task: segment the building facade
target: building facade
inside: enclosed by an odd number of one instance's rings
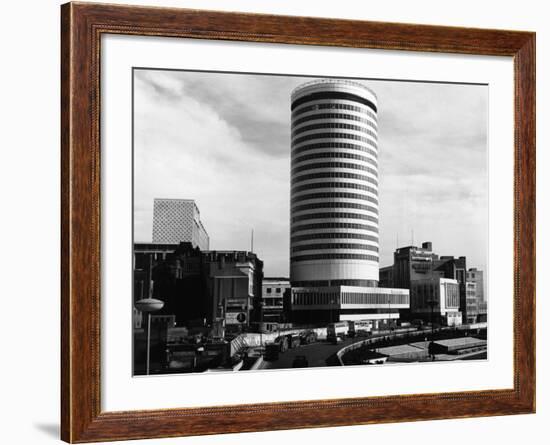
[[[290,288],[290,281],[288,278],[276,277],[264,277],[262,284],[261,317],[261,321],[266,322],[283,322],[284,300],[284,295]]]
[[[421,319],[448,326],[457,326],[462,324],[462,315],[460,311],[460,293],[458,280],[438,277],[434,277],[411,281],[410,296],[410,309],[411,317]]]
[[[263,263],[254,253],[243,251],[203,251],[188,242],[176,245],[170,244],[134,244],[134,301],[149,296],[162,300],[165,304],[156,314],[174,315],[178,326],[211,328],[214,336],[222,336],[227,332],[239,332],[250,329],[259,312],[263,271]],[[136,327],[138,314],[134,314]]]
[[[405,289],[383,289],[378,287],[379,276],[378,143],[377,100],[375,93],[360,83],[342,80],[319,80],[302,84],[294,90],[291,97],[291,199],[290,222],[290,305],[292,321],[298,323],[315,323],[366,319],[389,324],[399,317],[399,309],[409,306],[409,292]]]
[[[359,83],[344,81],[327,80],[305,83],[294,90],[291,99],[291,201],[290,278],[293,286],[333,286],[337,285],[376,286],[378,279],[378,172],[377,99],[372,91]]]
[[[177,244],[181,242],[187,242],[191,243],[193,247],[198,247],[202,250],[209,250],[209,237],[201,221],[199,209],[194,200],[188,199],[155,199],[154,204],[152,241],[156,244]]]
[[[476,297],[479,303],[481,303],[486,301],[484,289],[484,272],[476,268],[469,268],[467,272],[467,280],[476,283]]]
[[[291,300],[293,321],[297,323],[309,324],[323,322],[333,322],[349,320],[373,320],[375,328],[393,326],[400,317],[400,310],[409,309],[409,289],[394,289],[374,287],[350,286],[330,286],[328,287],[293,287],[291,293]]]

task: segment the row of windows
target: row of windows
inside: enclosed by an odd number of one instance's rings
[[[373,280],[349,279],[342,280],[321,280],[299,281],[294,281],[293,284],[294,287],[319,287],[340,286],[377,287],[379,281]]]
[[[368,293],[344,292],[341,293],[337,292],[295,292],[292,297],[292,303],[296,305],[325,305],[333,304],[377,305],[387,306],[396,305],[406,305],[410,304],[409,295],[405,294]]]
[[[355,209],[368,211],[373,213],[378,214],[378,209],[367,205],[349,202],[323,202],[319,203],[314,203],[295,206],[292,210],[293,212],[297,212],[315,209],[333,209],[337,208],[350,209]]]
[[[302,162],[314,159],[329,158],[337,158],[352,159],[361,161],[369,163],[377,167],[378,165],[376,160],[372,158],[352,153],[342,152],[324,152],[320,153],[316,153],[302,156],[298,158],[295,158],[292,162],[293,165]]]
[[[362,234],[358,233],[340,232],[330,232],[328,233],[316,233],[312,234],[302,235],[293,236],[291,239],[292,243],[301,241],[321,239],[358,239],[371,241],[378,242],[379,240],[377,236]]]
[[[375,179],[368,176],[345,172],[322,172],[310,174],[302,175],[296,177],[292,177],[291,184],[295,184],[295,183],[313,179],[328,178],[338,178],[355,179],[364,181],[369,182],[378,186],[378,181]]]
[[[291,257],[291,262],[298,262],[316,260],[336,260],[340,259],[359,260],[378,262],[378,258],[377,256],[361,254],[351,254],[335,253],[333,254],[317,254],[296,256]]]
[[[303,96],[293,101],[291,105],[291,110],[295,110],[299,106],[308,102],[317,100],[332,99],[337,99],[346,100],[359,103],[366,106],[370,108],[375,112],[377,112],[377,108],[375,104],[371,101],[361,96],[352,93],[337,91],[323,91],[319,92],[314,92]]]
[[[379,305],[388,305],[397,304],[402,305],[409,304],[409,295],[405,294],[395,294],[373,293],[362,293],[344,292],[342,295],[342,304],[356,304]]]
[[[310,219],[329,219],[338,218],[357,219],[366,220],[374,222],[378,225],[378,218],[368,215],[360,214],[356,213],[338,212],[333,212],[329,213],[319,213],[300,215],[292,218],[292,223]]]
[[[353,189],[366,191],[378,196],[378,191],[374,188],[367,185],[354,183],[334,182],[320,182],[316,183],[307,184],[296,186],[292,188],[292,194],[297,193],[302,191],[307,190],[322,188],[331,188],[329,189],[340,188]]]
[[[337,113],[320,113],[318,114],[310,115],[296,120],[292,122],[292,126],[295,127],[305,122],[321,119],[340,119],[351,120],[359,122],[365,123],[373,128],[377,131],[377,126],[373,123],[371,119],[367,119],[363,117],[357,115]]]
[[[291,203],[293,204],[297,202],[314,199],[339,198],[344,198],[362,200],[369,201],[373,203],[378,204],[378,200],[375,198],[368,195],[359,194],[355,193],[339,192],[322,192],[320,193],[316,193],[304,195],[297,196],[292,198]]]
[[[376,133],[364,127],[356,125],[344,123],[338,123],[330,122],[328,123],[323,123],[308,125],[298,128],[292,131],[290,135],[294,138],[296,135],[310,131],[320,129],[344,129],[351,130],[368,134],[376,140],[379,138]]]
[[[293,111],[292,114],[293,118],[300,115],[310,111],[323,110],[345,110],[358,112],[365,113],[370,117],[377,123],[377,115],[371,111],[369,109],[349,104],[343,103],[321,103],[312,105],[301,107]]]
[[[317,149],[325,149],[323,148],[333,149],[338,148],[355,150],[360,151],[367,153],[371,155],[377,159],[378,157],[377,151],[373,150],[368,147],[360,145],[348,143],[338,142],[325,142],[321,143],[308,144],[300,147],[292,148],[292,155],[295,156],[306,151]]]
[[[348,133],[326,132],[328,133],[316,133],[299,137],[293,141],[293,146],[305,141],[317,139],[332,138],[332,139],[336,138],[354,140],[364,142],[372,146],[377,149],[378,147],[376,142],[368,138],[354,134]]]
[[[296,167],[291,170],[291,174],[293,175],[300,172],[314,169],[331,168],[342,168],[358,170],[365,171],[370,173],[378,177],[378,170],[359,164],[339,162],[326,162],[324,163],[320,163],[308,164]]]
[[[327,223],[304,224],[306,225],[293,226],[291,229],[291,233],[294,233],[307,230],[330,229],[350,229],[363,230],[378,233],[378,227],[369,225],[355,223],[333,222],[326,222]]]
[[[371,251],[378,252],[378,247],[376,246],[363,244],[351,243],[327,243],[325,244],[316,244],[304,245],[296,246],[292,248],[292,253],[297,252],[311,250],[339,249],[360,250],[367,250]]]

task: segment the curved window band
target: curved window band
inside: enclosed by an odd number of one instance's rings
[[[292,129],[301,124],[306,122],[325,119],[338,119],[352,121],[361,122],[366,124],[372,128],[378,130],[377,126],[369,119],[355,115],[339,113],[318,113],[300,118],[292,121]]]
[[[309,230],[338,229],[349,229],[362,230],[369,231],[375,233],[379,233],[378,228],[374,226],[354,223],[330,222],[328,223],[319,223],[299,225],[294,225],[291,229],[291,233],[294,233]]]
[[[291,105],[291,110],[293,110],[300,105],[312,101],[316,100],[331,99],[340,99],[347,100],[360,103],[370,108],[375,112],[377,112],[377,108],[375,104],[371,101],[361,96],[350,93],[334,91],[326,91],[322,92],[317,92],[308,94],[301,97],[293,101]]]
[[[316,203],[300,205],[293,207],[292,210],[294,212],[298,212],[307,210],[318,209],[355,209],[368,211],[378,215],[378,209],[370,206],[361,204],[344,202],[323,202],[319,203]]]
[[[326,162],[324,163],[320,163],[308,164],[292,168],[291,173],[293,175],[303,171],[318,169],[331,168],[339,168],[356,170],[365,171],[370,173],[377,177],[378,177],[378,170],[359,164],[339,162]]]
[[[291,204],[294,204],[298,202],[315,199],[330,199],[343,198],[360,200],[372,202],[378,205],[378,200],[375,198],[368,195],[364,195],[355,193],[337,192],[327,192],[323,193],[314,193],[305,195],[301,195],[291,198]]]
[[[325,149],[323,148],[333,149],[337,148],[354,150],[361,151],[367,153],[371,155],[377,159],[379,154],[375,151],[365,146],[354,144],[339,142],[329,142],[327,143],[317,143],[304,145],[300,147],[294,148],[292,150],[292,155],[295,156],[305,151],[317,149]]]
[[[294,165],[305,161],[312,160],[319,160],[327,158],[332,159],[351,159],[369,163],[374,166],[378,167],[377,161],[369,157],[364,156],[345,152],[323,152],[321,153],[316,153],[299,157],[292,160],[292,165]]]
[[[292,252],[297,252],[311,250],[339,249],[360,250],[367,250],[371,251],[378,252],[378,247],[372,245],[352,243],[325,243],[323,244],[312,244],[296,246],[292,248]]]
[[[307,180],[323,178],[343,178],[354,179],[372,183],[378,187],[378,181],[375,179],[367,176],[344,172],[321,172],[317,173],[302,175],[296,177],[292,177],[291,182],[292,185],[296,183],[301,182]]]
[[[334,182],[318,182],[308,184],[300,185],[292,187],[291,192],[292,194],[307,190],[322,188],[326,188],[330,189],[335,188],[341,188],[361,190],[366,191],[378,196],[378,191],[373,188],[363,184],[352,183]]]
[[[305,113],[310,111],[325,110],[342,110],[353,111],[366,114],[370,117],[376,122],[378,122],[377,115],[367,108],[364,108],[346,103],[330,102],[325,103],[320,103],[314,104],[307,106],[300,107],[292,112],[292,117],[293,119],[298,116]]]
[[[379,259],[377,256],[360,254],[341,254],[318,254],[295,256],[291,257],[291,262],[298,262],[316,260],[323,260],[346,259],[372,261],[378,263]]]
[[[330,123],[313,124],[304,126],[296,129],[291,132],[291,139],[303,133],[310,131],[321,129],[342,129],[356,131],[362,133],[368,134],[376,140],[378,140],[377,134],[368,128],[346,123],[338,123],[328,122]]]
[[[368,215],[360,214],[356,213],[338,212],[332,212],[330,213],[318,213],[308,214],[296,216],[292,218],[292,223],[312,219],[333,219],[337,218],[346,219],[357,219],[369,221],[373,222],[378,224],[378,218]]]
[[[376,242],[379,242],[379,238],[376,236],[357,233],[341,232],[326,232],[322,233],[318,233],[302,235],[297,235],[292,237],[290,241],[295,242],[312,240],[323,239],[358,239]]]
[[[320,139],[325,139],[329,138],[332,139],[346,139],[360,141],[370,145],[377,149],[379,148],[376,142],[368,138],[354,134],[348,133],[326,132],[328,133],[315,133],[299,137],[292,141],[293,150],[295,145],[309,140]]]

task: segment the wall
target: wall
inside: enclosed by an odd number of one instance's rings
[[[2,123],[0,186],[2,193],[2,215],[0,219],[5,254],[1,256],[2,298],[19,316],[2,318],[1,407],[3,420],[0,435],[3,443],[41,445],[45,443],[57,443],[59,402],[59,101],[59,0],[29,0],[24,2],[6,2],[2,9],[2,68],[0,72]],[[444,2],[434,0],[359,2],[355,0],[328,1],[256,0],[181,0],[147,1],[133,0],[134,3],[298,15],[313,15],[404,22],[536,30],[538,45],[538,134],[539,196],[538,219],[540,229],[549,215],[549,199],[543,196],[550,186],[550,175],[544,175],[542,166],[550,165],[550,129],[544,123],[550,121],[550,71],[550,31],[548,24],[547,1],[525,0],[519,3],[507,0]],[[550,401],[544,394],[549,388],[550,363],[547,352],[539,346],[538,365],[538,411],[536,415],[347,427],[147,441],[150,445],[167,443],[201,445],[307,443],[321,444],[379,442],[429,445],[440,443],[443,436],[447,445],[464,444],[464,436],[471,438],[472,444],[488,441],[502,445],[524,443],[526,431],[530,437],[547,436],[547,425],[550,420]],[[539,229],[538,236],[540,272],[549,267],[550,234]],[[540,279],[538,293],[538,315],[550,312],[548,281]],[[550,330],[549,324],[540,322],[538,328],[539,345],[548,341]],[[31,253],[41,256],[40,267],[24,268]],[[32,357],[24,349],[31,344],[41,346],[32,348]]]

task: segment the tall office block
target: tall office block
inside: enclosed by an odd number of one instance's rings
[[[379,288],[378,187],[377,98],[371,90],[359,83],[342,80],[320,80],[303,84],[293,91],[291,99],[291,163],[290,278],[292,287],[290,301],[292,321],[299,323],[334,322],[344,320],[370,320],[373,327],[392,326],[399,318],[399,310],[409,309],[409,289]]]
[[[293,91],[291,99],[292,121],[291,146],[291,258],[290,277],[293,286],[377,286],[379,271],[378,194],[377,100],[373,91],[358,83],[341,80],[318,80],[301,85]]]
[[[159,244],[178,244],[181,242],[190,242],[194,247],[198,247],[202,250],[209,250],[209,237],[200,219],[200,212],[194,200],[188,199],[154,199],[153,231],[152,242]]]

